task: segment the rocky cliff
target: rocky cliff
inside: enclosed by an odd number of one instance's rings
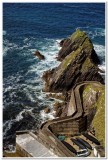
[[[55,94],[58,92],[62,92],[62,93],[65,98],[64,97],[64,102],[60,104],[56,103],[55,105],[56,117],[65,117],[72,114],[67,114],[69,106],[69,105],[73,107],[75,102],[77,104],[78,99],[76,99],[73,103],[74,99],[73,98],[71,99],[71,92],[77,85],[78,84],[82,84],[87,81],[88,85],[86,85],[82,88],[80,89],[81,103],[84,109],[84,114],[81,116],[87,116],[87,128],[89,129],[94,128],[96,136],[103,146],[105,146],[105,97],[105,92],[104,85],[100,85],[105,83],[102,77],[99,73],[99,70],[98,65],[100,61],[95,51],[92,43],[90,39],[86,33],[82,31],[78,30],[72,34],[73,35],[68,38],[63,40],[60,44],[62,48],[61,49],[58,54],[58,60],[61,61],[60,65],[57,67],[44,73],[43,78],[45,82],[45,86],[44,91],[49,92],[56,92]],[[80,105],[76,106],[80,108]],[[93,84],[89,82],[91,82],[92,80]],[[72,95],[72,97],[74,97],[74,95]]]
[[[44,75],[43,77],[45,81],[45,91],[54,91],[52,92],[61,91],[67,91],[71,89],[74,85],[80,82],[87,81],[98,81],[102,83],[104,83],[104,81],[100,74],[98,72],[99,70],[97,65],[100,62],[98,57],[95,51],[92,43],[90,39],[85,32],[83,32],[79,30],[76,31],[76,32],[72,34],[72,36],[65,40],[61,49],[58,54],[58,59],[62,61],[60,65],[56,68],[50,71],[47,71]]]
[[[79,29],[75,32],[69,37],[62,42],[62,44],[63,42],[62,47],[58,54],[58,60],[62,61],[64,58],[72,52],[76,50],[81,46],[82,46],[84,52],[90,56],[94,56],[92,57],[95,58],[95,63],[100,63],[100,61],[98,57],[99,56],[97,56],[92,43],[90,39],[86,33],[81,31],[81,29],[80,31]]]

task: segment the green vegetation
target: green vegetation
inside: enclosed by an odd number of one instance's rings
[[[70,38],[71,41],[73,42],[78,41],[74,44],[73,45],[75,49],[76,47],[76,50],[72,52],[68,55],[65,58],[62,62],[59,68],[56,73],[56,80],[54,81],[57,81],[67,68],[71,63],[72,65],[72,63],[79,54],[80,54],[81,57],[83,53],[84,54],[90,55],[91,53],[91,51],[93,48],[92,42],[90,41],[86,33],[82,31],[79,30],[79,29],[75,32],[74,32]],[[81,72],[82,71],[83,73],[85,69],[86,72],[89,68],[89,67],[93,66],[93,63],[90,61],[89,56],[85,61],[83,65],[82,66]],[[81,51],[85,51],[84,53]]]
[[[92,122],[93,127],[95,128],[96,136],[100,141],[104,148],[105,146],[105,92],[104,87],[101,91],[101,93],[95,105],[95,106],[97,109],[96,115],[95,116]]]
[[[82,46],[83,46],[83,49],[86,49],[86,53],[91,54],[91,50],[93,49],[93,45],[89,38],[87,37]]]
[[[59,69],[56,74],[56,82],[62,74],[72,62],[73,61],[74,61],[77,55],[80,55],[78,54],[82,51],[82,47],[80,47],[75,51],[73,52],[66,56],[66,57],[62,62],[59,68]]]
[[[94,66],[93,62],[92,64],[90,59],[91,58],[87,57],[82,66],[81,71],[82,72],[88,71],[90,67]]]
[[[86,100],[86,105],[88,101],[88,105],[89,109],[89,110],[93,108],[96,108],[96,113],[93,119],[92,123],[92,127],[94,127],[97,139],[100,141],[104,148],[105,146],[105,87],[103,85],[101,86],[98,85],[96,86],[92,84],[88,84],[90,85],[86,85],[82,94],[82,96],[84,103]],[[95,102],[93,102],[93,98],[92,100],[93,103],[91,103],[90,102],[90,95],[92,98],[96,95],[97,92],[98,94],[98,95],[96,99],[95,98]],[[90,106],[89,106],[90,104],[92,105]]]
[[[80,39],[78,38],[82,37],[87,36],[87,34],[79,29],[77,29],[76,32],[74,32],[70,38],[70,40]]]

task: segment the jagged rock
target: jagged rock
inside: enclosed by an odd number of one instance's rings
[[[83,32],[78,29],[77,31],[72,34],[69,38],[65,39],[65,42],[64,40],[62,48],[59,52],[58,57],[57,59],[61,61],[68,55],[72,52],[76,50],[81,46],[83,46],[83,51],[84,49],[85,54],[87,54],[94,57],[91,59],[94,59],[95,63],[100,63],[100,61],[98,57],[99,56],[97,56],[92,43],[91,41],[85,32]]]
[[[64,105],[64,102],[60,103],[61,102],[56,101],[53,106],[55,111],[59,110],[57,109],[60,108]]]
[[[43,55],[37,50],[34,54],[36,56],[41,60],[45,60],[45,56]]]
[[[62,108],[58,108],[58,109],[55,113],[55,117],[60,117],[62,113]]]
[[[61,93],[49,93],[48,95],[47,93],[47,98],[51,98],[50,97],[57,99],[65,101],[63,100],[65,100],[65,96]]]
[[[73,34],[71,38],[77,40],[73,42],[74,48],[75,51],[73,51],[69,54],[67,55],[58,67],[54,69],[48,77],[48,78],[45,84],[45,91],[50,91],[55,92],[60,91],[58,92],[66,91],[70,90],[75,84],[84,81],[98,81],[102,83],[104,83],[104,81],[100,74],[98,72],[97,62],[98,62],[97,56],[93,48],[93,45],[88,37],[85,32],[82,32],[78,30]],[[63,46],[68,43],[65,40],[65,44],[64,42]],[[94,62],[94,58],[96,62],[95,64]],[[77,35],[79,38],[79,40],[78,41]],[[78,46],[80,44],[79,48]],[[79,43],[77,42],[81,42]]]
[[[59,44],[61,48],[62,46],[63,48],[63,45],[66,39],[62,39],[64,40],[61,40]]]
[[[67,108],[65,102],[61,102],[61,103],[57,101],[56,101],[53,107],[54,107],[54,111],[57,111],[55,113],[55,117],[65,117],[67,114]]]
[[[55,117],[60,117],[62,113],[62,111],[63,107],[62,109],[63,103],[59,103],[57,100],[54,104],[53,108],[54,108],[55,113]]]
[[[50,108],[46,107],[44,110],[45,113],[49,113],[50,112]]]
[[[45,82],[45,86],[43,90],[44,91],[46,92],[49,91],[49,86],[51,79],[51,78],[53,74],[55,69],[53,69],[51,70],[45,71],[42,77],[42,78]]]

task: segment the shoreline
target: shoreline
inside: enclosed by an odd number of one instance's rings
[[[103,87],[104,85],[104,81],[100,74],[98,73],[97,69],[97,65],[100,61],[93,47],[92,43],[89,39],[85,32],[79,31],[81,30],[75,30],[77,31],[72,34],[72,36],[64,40],[61,44],[62,45],[58,55],[59,62],[60,60],[61,62],[59,66],[51,70],[44,73],[43,78],[45,82],[45,86],[44,91],[46,91],[46,94],[49,93],[53,95],[53,91],[56,95],[57,92],[62,92],[62,94],[65,98],[64,99],[64,105],[56,106],[56,107],[55,113],[59,115],[53,120],[51,120],[42,125],[39,130],[40,133],[43,132],[44,136],[48,136],[46,132],[51,134],[54,139],[56,140],[59,145],[61,144],[63,148],[64,147],[63,145],[57,137],[59,135],[65,135],[70,134],[68,135],[73,136],[79,133],[82,134],[82,132],[90,131],[91,129],[92,128],[87,129],[89,125],[89,123],[93,123],[92,122],[95,117],[94,112],[94,110],[96,115],[96,113],[94,104],[99,102],[98,101],[99,97],[99,92],[104,92],[103,89],[99,89],[95,90],[94,85],[97,89],[98,83],[103,83]],[[71,130],[71,127],[67,127],[68,125],[69,115],[70,119],[69,123],[73,123],[72,124],[74,128],[74,118],[73,120],[72,115],[76,114],[76,110],[79,117],[75,117],[79,119],[77,126],[78,124],[78,128],[75,130],[75,134],[73,131],[73,127]],[[89,95],[90,97],[92,93],[94,97],[95,98],[89,99],[84,99],[85,97],[82,98],[82,92],[85,92],[86,89],[92,83],[93,83],[91,87],[92,87],[92,91],[91,93],[91,89],[86,91]],[[60,152],[59,153],[59,149],[55,151],[53,151],[59,155],[64,155],[63,153],[63,149],[62,147]],[[70,154],[72,157],[72,153],[65,147],[66,150],[65,155],[69,156]],[[84,88],[82,88],[80,93],[80,86],[79,88],[77,87],[81,85],[85,85]],[[89,108],[88,112],[86,114],[86,109],[83,108],[86,103],[87,110]],[[65,123],[66,123],[63,127],[59,120],[59,119]],[[81,127],[79,124],[83,122],[81,131],[80,128]],[[90,112],[89,110],[90,110],[90,106],[94,107],[93,108]],[[89,114],[93,117],[92,121],[89,116]],[[74,100],[73,96],[75,93],[75,100]],[[57,122],[55,123],[55,127],[52,122]],[[84,116],[85,117],[87,118],[83,120]],[[50,147],[46,145],[48,149]],[[50,124],[48,128],[48,123]],[[102,152],[103,154],[104,150],[104,148]],[[81,103],[84,101],[84,104]],[[86,83],[87,83],[87,87],[86,87]],[[77,123],[76,119],[75,123]],[[46,114],[50,114],[50,111],[49,113]],[[104,116],[104,112],[103,115],[101,116]],[[91,70],[91,72],[88,71]],[[84,124],[87,123],[87,125]],[[51,130],[48,129],[51,128]],[[45,139],[42,140],[45,141]],[[74,90],[73,92],[71,91]],[[76,109],[79,108],[78,110]],[[67,121],[66,119],[67,116]],[[80,120],[81,117],[81,122]],[[41,136],[40,139],[42,138]]]

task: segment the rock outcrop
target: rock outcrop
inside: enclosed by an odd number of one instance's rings
[[[50,108],[48,107],[47,106],[44,110],[45,113],[49,113],[50,112]]]
[[[45,91],[54,91],[52,92],[61,91],[67,91],[71,89],[74,85],[80,82],[87,81],[98,81],[102,83],[104,83],[104,81],[100,74],[98,72],[99,70],[97,65],[99,62],[98,56],[97,55],[95,51],[92,43],[86,33],[79,30],[77,30],[72,36],[63,43],[63,46],[59,53],[58,59],[62,60],[61,64],[56,68],[50,71],[48,71],[44,74],[45,86]]]
[[[55,103],[54,108],[55,112],[55,116],[61,118],[65,118],[72,115],[73,116],[77,116],[86,117],[85,123],[83,125],[87,128],[83,128],[90,131],[94,129],[95,133],[95,135],[99,141],[100,141],[102,146],[105,146],[105,98],[104,96],[105,92],[104,85],[104,81],[102,77],[99,73],[100,71],[97,65],[101,62],[100,61],[95,51],[92,43],[86,33],[79,30],[76,31],[76,32],[72,34],[72,36],[62,41],[61,44],[62,47],[58,54],[58,60],[61,61],[60,65],[57,67],[44,73],[43,78],[45,82],[45,86],[44,91],[49,92],[55,92],[55,94],[59,92],[63,94],[64,97],[65,95],[64,102],[62,103]],[[82,86],[81,88],[78,86]],[[79,84],[84,84],[82,85]],[[80,94],[80,99],[79,97]]]
[[[59,52],[58,56],[58,60],[62,61],[64,58],[72,52],[76,50],[81,46],[82,46],[83,51],[89,56],[93,56],[93,57],[92,61],[94,58],[95,62],[96,63],[100,63],[100,61],[98,57],[99,56],[97,56],[92,43],[87,34],[78,29],[79,30],[75,30],[77,31],[75,32],[68,38],[61,41],[62,47],[60,51]]]
[[[41,60],[45,60],[45,56],[43,55],[37,50],[34,54],[34,56],[36,56]]]
[[[61,48],[62,46],[63,48],[63,45],[66,39],[62,39],[64,40],[61,40],[59,44]]]

